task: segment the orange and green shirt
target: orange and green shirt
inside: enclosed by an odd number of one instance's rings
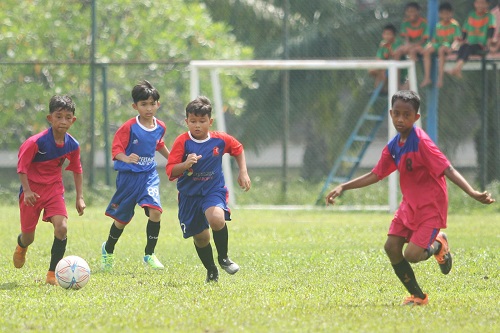
[[[461,29],[459,24],[456,20],[452,19],[449,23],[445,24],[441,21],[436,24],[435,36],[432,40],[432,45],[436,50],[441,46],[451,47],[454,40],[460,38],[462,34]]]
[[[489,12],[482,15],[478,15],[474,10],[469,15],[463,27],[463,31],[467,34],[467,40],[469,44],[475,44],[486,45],[488,37],[487,32],[489,28],[495,28],[495,17]]]
[[[427,21],[421,16],[415,24],[408,21],[404,21],[401,26],[400,36],[404,38],[408,38],[410,43],[417,43],[423,40],[428,38],[427,27]]]
[[[400,38],[396,38],[394,42],[392,43],[388,43],[384,40],[381,41],[378,48],[376,56],[377,59],[388,60],[393,59],[393,53],[402,43]]]

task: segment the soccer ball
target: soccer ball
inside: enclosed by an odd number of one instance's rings
[[[76,256],[67,256],[59,261],[56,267],[55,272],[56,278],[60,286],[66,289],[80,289],[84,287],[88,282],[90,277],[90,269],[86,261],[80,257]]]

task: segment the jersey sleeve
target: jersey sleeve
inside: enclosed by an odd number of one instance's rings
[[[157,120],[158,126],[162,127],[163,129],[163,134],[159,140],[156,146],[156,151],[158,151],[164,147],[165,147],[164,136],[166,132],[166,125],[162,122],[163,121]]]
[[[425,139],[421,138],[419,145],[419,150],[423,160],[425,164],[428,168],[430,173],[431,173],[436,177],[443,176],[444,172],[451,164],[444,154],[440,151],[438,147],[429,139]]]
[[[120,153],[126,153],[126,149],[129,143],[130,137],[130,122],[127,122],[121,126],[117,131],[113,139],[112,146],[112,158],[115,159],[115,156]]]
[[[396,163],[395,162],[391,155],[387,145],[386,145],[382,152],[381,156],[378,162],[374,168],[372,170],[372,174],[373,172],[377,176],[379,180],[381,180],[389,175],[397,169]]]
[[[236,156],[240,155],[243,151],[243,145],[235,138],[227,133],[219,132],[218,135],[222,136],[226,144],[224,151],[224,153],[228,153],[232,156]]]
[[[174,166],[178,164],[183,162],[185,151],[184,144],[186,140],[184,135],[179,135],[175,140],[171,149],[167,163],[166,168],[166,173],[170,181],[176,180],[179,176],[172,176],[172,171]]]
[[[18,158],[17,173],[22,173],[26,174],[38,150],[38,146],[36,142],[30,140],[26,140],[21,146],[18,154]]]
[[[82,174],[83,173],[80,156],[80,147],[77,148],[77,149],[69,153],[67,156],[69,163],[65,170],[71,171],[78,174]]]

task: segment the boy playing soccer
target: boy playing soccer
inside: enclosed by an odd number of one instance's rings
[[[143,208],[148,219],[146,229],[147,242],[143,259],[144,264],[154,269],[164,269],[163,265],[157,258],[154,252],[158,240],[162,210],[159,191],[159,176],[156,169],[155,152],[157,151],[167,159],[170,154],[163,140],[166,130],[165,124],[155,117],[157,111],[160,105],[159,101],[160,97],[159,93],[148,81],[144,80],[135,86],[132,91],[133,102],[132,107],[139,112],[137,116],[128,120],[117,131],[112,142],[112,154],[114,161],[114,169],[118,171],[116,182],[116,190],[104,214],[114,219],[112,223],[107,241],[102,244],[101,251],[101,261],[103,270],[108,271],[112,269],[114,261],[114,248],[124,229],[132,219],[136,203]]]
[[[17,239],[17,244],[13,257],[14,266],[19,269],[24,265],[28,248],[33,242],[40,215],[43,209],[43,221],[51,222],[54,228],[54,238],[51,250],[51,258],[46,278],[46,284],[57,285],[55,274],[56,265],[63,257],[66,249],[67,239],[67,220],[68,216],[64,199],[64,188],[61,169],[66,159],[70,161],[65,170],[73,171],[76,194],[76,209],[80,216],[84,213],[85,205],[82,188],[83,182],[79,143],[67,132],[76,120],[75,113],[75,104],[69,96],[62,96],[54,95],[49,102],[49,113],[47,119],[51,126],[47,129],[29,138],[21,145],[18,156],[17,172],[21,182],[19,200],[21,231]]]
[[[439,5],[439,13],[440,21],[436,24],[435,31],[435,35],[425,48],[423,56],[424,72],[424,78],[419,87],[424,87],[432,83],[430,75],[431,69],[431,55],[437,52],[438,54],[438,78],[436,84],[438,88],[442,88],[443,82],[444,67],[446,60],[446,56],[453,52],[453,47],[458,43],[462,35],[460,27],[457,21],[453,19],[453,10],[451,4],[446,2]]]
[[[390,115],[394,126],[398,133],[385,147],[379,161],[371,172],[335,187],[326,197],[326,205],[334,204],[335,198],[341,195],[343,191],[364,187],[376,183],[398,169],[400,176],[400,186],[403,196],[402,201],[393,219],[388,232],[388,237],[384,247],[395,272],[411,296],[405,299],[403,305],[424,305],[428,303],[428,295],[423,292],[417,282],[410,262],[415,263],[426,260],[434,255],[443,274],[448,274],[452,267],[452,259],[446,235],[440,229],[446,228],[448,203],[447,187],[445,176],[458,186],[471,197],[484,204],[490,204],[495,201],[488,192],[479,192],[472,188],[459,172],[454,169],[448,160],[423,130],[415,126],[415,122],[421,117],[418,112],[420,105],[420,99],[414,91],[399,91],[392,96]],[[403,252],[404,243],[408,244]]]
[[[170,180],[177,180],[179,210],[178,215],[181,228],[184,238],[193,237],[196,251],[207,272],[206,282],[218,281],[218,270],[215,264],[211,245],[209,228],[212,228],[213,239],[218,253],[218,263],[228,274],[234,274],[239,270],[239,266],[228,257],[228,230],[226,222],[230,220],[230,211],[227,205],[228,192],[226,187],[222,170],[222,156],[226,153],[234,156],[239,168],[238,183],[243,190],[248,191],[251,185],[247,170],[244,152],[242,144],[226,133],[209,131],[213,121],[211,117],[212,108],[210,100],[201,95],[186,106],[186,123],[189,131],[178,136],[174,142],[166,168],[166,172]]]

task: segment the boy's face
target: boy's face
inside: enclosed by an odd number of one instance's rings
[[[410,7],[405,10],[405,15],[407,20],[411,22],[416,22],[420,16],[420,13],[418,9],[411,7]]]
[[[49,123],[50,123],[54,133],[64,134],[69,130],[72,125],[76,120],[73,112],[66,109],[59,109],[48,115],[47,114],[47,119]]]
[[[142,120],[152,120],[156,113],[160,105],[159,101],[155,101],[152,96],[148,98],[150,99],[138,101],[137,103],[133,103],[132,106],[134,109],[138,111],[139,115]]]
[[[442,10],[440,11],[439,12],[439,16],[440,20],[447,23],[450,22],[453,16],[453,12],[448,10]]]
[[[393,107],[390,111],[391,118],[394,126],[397,131],[404,136],[408,135],[413,127],[414,123],[420,118],[420,116],[411,104],[402,100],[397,99],[394,103]]]
[[[487,12],[489,7],[488,2],[485,0],[475,0],[474,3],[474,7],[477,13],[483,14]]]
[[[193,137],[198,140],[203,140],[208,138],[208,133],[213,121],[208,115],[199,116],[189,113],[186,122],[189,131]]]
[[[383,30],[382,34],[382,38],[385,42],[390,43],[394,42],[395,38],[395,36],[392,30],[386,29],[387,30]]]

